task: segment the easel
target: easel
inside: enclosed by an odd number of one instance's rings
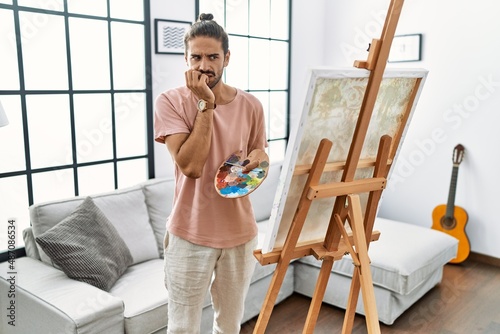
[[[346,162],[340,166],[327,166],[327,159],[333,143],[327,139],[321,140],[312,166],[296,166],[296,171],[308,169],[308,177],[283,247],[264,254],[258,249],[254,254],[262,265],[277,263],[275,271],[254,331],[255,334],[264,334],[289,264],[294,259],[311,255],[323,262],[320,271],[304,328],[302,333],[313,333],[334,261],[341,259],[346,253],[350,253],[355,267],[343,325],[342,333],[351,333],[359,294],[361,288],[365,311],[368,333],[380,333],[378,317],[368,254],[369,243],[378,239],[380,233],[372,231],[379,200],[386,183],[386,179],[390,163],[389,155],[392,139],[386,135],[381,137],[376,160],[371,164],[374,168],[373,177],[359,180],[353,180],[356,169],[367,163],[360,161],[361,152],[380,85],[384,72],[390,49],[404,0],[391,0],[381,37],[372,41],[367,61],[356,61],[354,67],[367,69],[371,71]],[[298,246],[298,241],[313,199],[336,197],[327,231],[323,241]],[[333,168],[343,169],[341,182],[324,184],[319,184],[322,173]],[[368,200],[364,216],[362,211],[359,193],[368,193]],[[345,220],[351,225],[352,233],[347,232],[344,225]]]

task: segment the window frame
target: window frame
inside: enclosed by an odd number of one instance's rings
[[[23,6],[18,5],[17,0],[13,0],[12,4],[6,4],[0,3],[0,9],[12,11],[14,22],[14,30],[16,39],[17,57],[19,73],[19,90],[0,90],[0,96],[16,96],[20,98],[24,146],[25,169],[8,171],[0,173],[0,179],[18,176],[25,176],[26,180],[28,200],[28,205],[34,205],[33,174],[68,169],[72,169],[75,196],[79,196],[78,169],[82,167],[113,163],[114,189],[118,188],[118,162],[143,159],[147,164],[146,171],[148,180],[155,177],[154,162],[153,120],[152,75],[150,4],[149,0],[143,1],[144,15],[142,20],[119,19],[111,17],[111,9],[110,0],[106,1],[107,9],[107,16],[100,16],[72,13],[68,11],[68,4],[65,0],[62,11]],[[68,88],[63,90],[25,90],[25,76],[22,51],[20,19],[20,13],[29,12],[62,16],[64,20],[67,64],[68,68]],[[71,132],[72,163],[38,168],[32,168],[30,153],[27,102],[27,96],[38,95],[62,94],[68,96]],[[69,17],[106,21],[108,30],[108,43],[110,74],[110,89],[82,90],[74,90],[72,84],[69,21]],[[100,93],[109,94],[111,99],[112,141],[113,152],[111,158],[97,161],[77,162],[77,149],[75,115],[74,96],[82,94],[98,94]],[[143,26],[144,32],[144,79],[144,89],[114,89],[112,46],[112,31],[111,27],[113,22],[138,24]],[[145,95],[145,102],[146,146],[145,150],[146,154],[117,157],[116,127],[115,114],[116,110],[115,95],[121,93],[140,93]],[[24,246],[18,246],[14,249],[1,249],[0,256],[0,262],[26,255]],[[16,231],[18,240],[22,234],[22,231]],[[8,230],[4,225],[5,230],[0,233]]]
[[[285,89],[250,89],[252,88],[245,89],[246,92],[253,93],[263,93],[282,92],[286,93],[286,115],[284,115],[284,120],[286,121],[285,134],[283,137],[270,138],[270,124],[266,124],[267,135],[268,137],[267,141],[270,145],[274,142],[283,141],[284,152],[282,152],[282,156],[284,157],[290,134],[291,125],[290,104],[291,99],[290,95],[291,75],[291,60],[292,44],[291,40],[292,30],[292,0],[287,0],[288,8],[288,39],[281,39],[259,36],[238,34],[227,31],[230,45],[231,45],[231,36],[235,37],[253,39],[272,41],[287,42],[288,44],[288,59],[286,87]],[[195,9],[195,21],[197,20],[200,14],[200,0],[196,0]],[[223,27],[225,28],[227,20],[226,15],[227,0],[224,0],[224,15],[223,19],[219,19],[223,22]],[[270,154],[270,160],[273,161],[272,157],[268,147],[268,154]],[[270,115],[266,115],[266,119],[270,119]],[[250,59],[250,53],[247,58]],[[263,109],[266,109],[265,105]]]

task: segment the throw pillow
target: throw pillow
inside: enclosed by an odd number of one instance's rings
[[[68,217],[36,238],[36,241],[56,265],[69,277],[76,280],[88,283],[103,290],[108,291],[133,261],[131,254],[127,246],[114,227],[93,201],[91,197],[87,197]]]

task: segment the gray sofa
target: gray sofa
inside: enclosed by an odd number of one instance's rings
[[[0,333],[164,333],[167,326],[167,293],[163,281],[163,235],[173,193],[173,179],[153,179],[130,188],[92,196],[92,200],[113,226],[130,252],[129,262],[107,291],[92,285],[69,278],[51,259],[34,240],[55,226],[60,226],[85,199],[80,197],[33,205],[30,209],[31,227],[23,231],[27,256],[15,260],[16,278],[15,294],[16,312],[16,326],[12,327],[2,319]],[[381,233],[380,239],[370,246],[371,266],[380,321],[390,324],[424,294],[441,281],[443,266],[455,256],[458,242],[453,238],[437,231],[380,218],[376,221],[376,227]],[[277,300],[278,304],[294,292],[312,296],[320,263],[313,258],[304,258],[293,262],[289,268]],[[263,240],[280,174],[281,164],[273,164],[270,170],[268,178],[251,197],[259,229],[259,241]],[[336,306],[345,307],[353,268],[352,262],[347,257],[335,263],[324,301]],[[258,315],[271,280],[275,265],[262,266],[256,262],[256,266],[245,307],[244,322]],[[0,291],[3,310],[7,308],[5,295],[11,287],[8,279],[8,263],[0,263]],[[202,316],[202,333],[210,333],[213,316],[210,300],[207,296]],[[363,314],[361,297],[357,312]],[[102,257],[114,253],[106,250]],[[101,248],[101,244],[86,248]]]

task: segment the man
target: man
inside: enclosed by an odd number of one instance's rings
[[[165,283],[169,294],[168,313],[168,334],[199,333],[202,308],[206,293],[210,289],[215,314],[213,333],[239,334],[245,298],[256,262],[252,254],[257,242],[257,228],[249,197],[225,199],[216,193],[214,181],[218,168],[232,152],[242,150],[248,161],[247,170],[254,168],[265,155],[264,150],[267,145],[262,105],[253,95],[223,83],[222,78],[224,68],[228,65],[230,57],[227,33],[213,19],[213,14],[202,14],[185,35],[185,58],[189,68],[185,73],[186,86],[167,91],[159,95],[156,101],[155,124],[155,140],[166,144],[175,164],[176,188],[172,212],[168,219],[165,240]]]

